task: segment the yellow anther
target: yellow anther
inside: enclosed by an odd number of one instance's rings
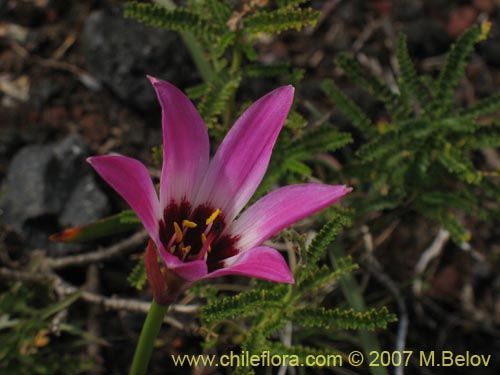
[[[187,220],[183,220],[182,223],[182,227],[185,228],[196,228],[197,226],[198,225],[194,222]]]
[[[185,253],[189,253],[191,250],[191,246],[189,245],[187,246],[182,248],[183,252]]]
[[[174,222],[173,224],[175,232],[176,238],[176,242],[179,243],[181,242],[183,238],[183,234],[181,229],[177,222]]]
[[[208,225],[214,222],[215,220],[221,212],[221,211],[218,207],[206,220],[206,225]]]

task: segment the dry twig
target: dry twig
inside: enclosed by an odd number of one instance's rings
[[[58,258],[48,258],[44,260],[44,266],[53,270],[64,268],[69,266],[84,265],[109,259],[127,251],[131,250],[144,243],[148,237],[147,233],[144,231],[136,233],[130,237],[118,243],[107,248],[88,253]]]
[[[401,293],[399,288],[389,275],[383,271],[382,266],[374,256],[374,243],[381,243],[380,239],[373,240],[371,233],[367,225],[361,228],[366,251],[366,257],[359,262],[385,287],[386,287],[395,300],[398,310],[398,331],[396,340],[395,351],[402,352],[405,350],[407,333],[408,332],[409,320],[408,310],[404,298]],[[395,369],[395,375],[404,375],[404,366],[397,366]],[[381,236],[385,236],[384,232]]]

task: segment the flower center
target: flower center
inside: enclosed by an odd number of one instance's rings
[[[226,226],[225,216],[219,208],[214,208],[207,205],[201,205],[192,210],[190,203],[184,201],[180,204],[172,202],[165,208],[164,212],[163,219],[160,223],[160,238],[166,250],[178,257],[181,261],[205,260],[209,264],[209,268],[217,268],[216,264],[222,260],[237,253],[233,246],[236,239],[222,234]]]
[[[188,239],[187,233],[189,229],[193,229],[199,227],[196,222],[185,219],[182,220],[182,230],[177,221],[173,221],[174,232],[166,248],[173,254],[177,252],[179,246],[182,251],[182,260],[186,260],[192,249],[192,245],[184,243],[185,238]],[[210,245],[216,236],[220,233],[222,226],[220,221],[215,221],[221,212],[218,208],[205,220],[205,230],[201,233],[200,238],[202,246],[197,255],[196,259],[206,258],[207,252],[211,253],[211,247]],[[214,231],[212,231],[212,227],[214,227]]]

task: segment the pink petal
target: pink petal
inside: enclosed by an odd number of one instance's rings
[[[287,263],[281,254],[277,250],[263,246],[254,248],[224,260],[224,267],[208,274],[205,278],[213,278],[228,275],[238,275],[257,278],[277,282],[287,283],[291,284],[295,282]]]
[[[188,262],[184,262],[166,250],[162,242],[158,241],[156,244],[159,252],[160,257],[167,268],[171,270],[185,280],[189,282],[194,282],[199,280],[205,277],[208,273],[206,261],[202,260],[197,260]]]
[[[203,188],[196,199],[198,204],[210,204],[222,210],[228,223],[232,220],[249,200],[260,183],[267,169],[273,147],[292,104],[294,88],[290,85],[275,90],[261,98],[249,108],[245,112],[236,122],[224,139],[210,165],[205,178]]]
[[[160,186],[160,202],[163,209],[172,199],[179,203],[184,197],[190,202],[194,198],[204,174],[207,169],[209,160],[209,142],[208,133],[202,119],[193,104],[179,89],[167,82],[148,76],[155,89],[162,108],[162,115],[164,158]]]
[[[182,278],[188,282],[195,282],[206,277],[207,273],[207,266],[205,261],[201,260],[196,260],[188,262],[184,263],[182,262],[170,268],[171,269]]]
[[[310,184],[302,184],[292,185],[280,188],[272,192],[261,198],[244,212],[227,230],[233,235],[240,236],[236,246],[243,251],[255,247],[288,226],[326,207],[331,205],[353,189],[342,185],[333,186],[329,185],[312,183]]]
[[[108,156],[89,157],[87,160],[97,172],[131,207],[135,212],[149,234],[154,241],[158,243],[160,212],[161,212],[156,192],[149,173],[144,165],[136,159],[118,155],[106,155]]]

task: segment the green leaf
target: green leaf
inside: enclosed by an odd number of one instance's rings
[[[466,194],[466,192],[455,192],[433,191],[431,192],[423,193],[417,199],[428,206],[437,206],[450,207],[461,208],[466,210],[470,212],[473,211],[477,203],[477,201],[472,194]]]
[[[278,76],[282,76],[288,74],[290,70],[290,68],[288,64],[283,63],[283,64],[264,65],[260,64],[254,64],[245,66],[244,71],[244,75],[248,77],[255,77],[266,78]]]
[[[472,135],[467,135],[467,137],[464,137],[463,144],[469,149],[482,149],[492,147],[500,147],[500,125],[496,124],[490,124],[492,125],[483,126],[476,130],[476,132]]]
[[[206,90],[198,107],[198,110],[208,126],[213,126],[217,121],[217,116],[223,113],[232,94],[239,86],[241,76],[231,78],[227,77],[218,77],[214,80],[206,83]]]
[[[249,61],[256,61],[258,58],[258,54],[256,50],[252,45],[248,43],[245,43],[241,45],[242,51],[246,57]]]
[[[44,320],[47,319],[58,312],[69,307],[72,304],[80,297],[82,291],[78,291],[57,302],[38,312],[40,319]]]
[[[357,264],[353,264],[350,256],[339,260],[335,270],[333,270],[329,267],[325,265],[315,270],[310,271],[302,278],[298,281],[296,286],[298,291],[303,295],[305,295],[314,289],[319,288],[339,279],[346,274],[353,272],[359,268]]]
[[[214,37],[219,34],[219,29],[212,23],[210,23],[199,16],[184,8],[176,8],[170,9],[157,5],[153,5],[145,3],[127,2],[124,6],[124,17],[129,18],[133,18],[139,21],[155,27],[167,29],[175,31],[189,31],[194,35],[201,38]]]
[[[232,7],[230,1],[226,0],[206,0],[205,2],[208,12],[213,20],[220,26],[225,26],[232,13]]]
[[[437,154],[437,158],[441,165],[442,165],[451,173],[455,175],[464,181],[470,184],[478,184],[481,182],[482,176],[480,173],[476,171],[474,167],[468,158],[464,156],[462,152],[456,148],[452,147],[450,144],[446,144],[444,148],[441,152]]]
[[[302,129],[306,127],[307,125],[307,120],[300,114],[295,110],[292,107],[292,109],[289,113],[289,114],[285,123],[286,128],[297,130],[295,129]]]
[[[396,54],[400,76],[398,78],[399,87],[402,95],[415,97],[418,102],[422,105],[426,105],[428,100],[426,92],[422,86],[413,63],[409,55],[408,50],[406,36],[401,33],[398,37]]]
[[[313,239],[308,247],[306,252],[307,258],[307,272],[304,272],[304,269],[298,268],[297,274],[295,279],[299,285],[309,276],[311,271],[315,270],[317,264],[327,247],[344,227],[351,225],[351,219],[344,213],[337,211],[332,214],[332,218],[325,224],[317,235]]]
[[[66,229],[61,232],[53,234],[49,237],[52,241],[61,242],[85,242],[116,234],[125,232],[140,227],[141,223],[133,211],[128,210],[118,214],[114,215],[84,226]]]
[[[341,133],[328,124],[308,131],[304,135],[293,141],[286,147],[286,154],[295,159],[308,160],[321,153],[334,151],[352,142],[353,140],[351,134],[347,133]]]
[[[399,152],[404,146],[396,133],[386,133],[380,136],[373,138],[370,142],[366,143],[358,149],[356,153],[361,163],[370,163],[376,160],[379,160]]]
[[[452,104],[454,88],[458,85],[459,79],[463,76],[466,64],[466,60],[474,48],[474,44],[478,42],[482,35],[481,30],[477,25],[466,30],[458,39],[451,49],[447,56],[444,67],[441,71],[437,81],[437,91],[435,97],[435,109],[439,115],[448,111]]]
[[[400,195],[396,194],[384,195],[380,195],[374,192],[369,195],[365,200],[365,202],[360,202],[359,205],[355,205],[356,211],[357,216],[362,216],[368,213],[373,212],[381,212],[385,210],[390,210],[394,209],[400,205],[404,197]]]
[[[308,176],[312,175],[312,171],[310,167],[303,163],[293,158],[287,158],[289,159],[285,159],[281,167],[290,172],[295,173],[306,176]]]
[[[229,47],[234,45],[234,44],[236,40],[236,35],[234,32],[228,31],[220,36],[214,44],[213,52],[215,57],[217,58],[221,58]]]
[[[478,101],[471,106],[460,111],[460,116],[473,119],[484,116],[496,113],[500,111],[500,92],[499,94],[495,94],[488,97],[484,99]]]
[[[337,63],[342,69],[350,81],[352,82],[385,104],[388,111],[392,116],[395,119],[406,116],[408,108],[404,103],[399,95],[390,90],[387,85],[371,74],[368,74],[358,61],[357,61],[344,53],[337,58]]]
[[[138,290],[141,290],[144,286],[147,280],[147,276],[145,268],[144,261],[141,259],[132,270],[127,279],[130,285]]]
[[[368,138],[374,134],[376,129],[372,122],[361,109],[360,107],[349,98],[330,80],[326,80],[321,83],[321,88],[325,94],[329,97],[332,102],[337,105],[339,109],[342,113],[355,127],[359,129],[364,137]]]
[[[320,12],[315,11],[310,8],[303,9],[289,8],[283,8],[273,11],[258,12],[244,19],[244,31],[248,33],[274,33],[292,29],[299,30],[307,26],[314,26],[318,21],[320,16]]]
[[[307,307],[293,311],[293,320],[304,327],[317,327],[327,329],[344,329],[367,330],[372,331],[378,328],[386,329],[388,323],[397,321],[396,315],[392,314],[384,307],[378,310],[374,308],[364,312],[357,312],[352,309],[348,310],[335,309],[313,308]]]
[[[287,285],[279,285],[269,290],[255,290],[230,297],[222,297],[204,306],[201,311],[201,317],[205,325],[209,325],[216,321],[230,318],[257,315],[262,309],[271,310],[280,309],[281,305],[280,301],[288,291]]]

